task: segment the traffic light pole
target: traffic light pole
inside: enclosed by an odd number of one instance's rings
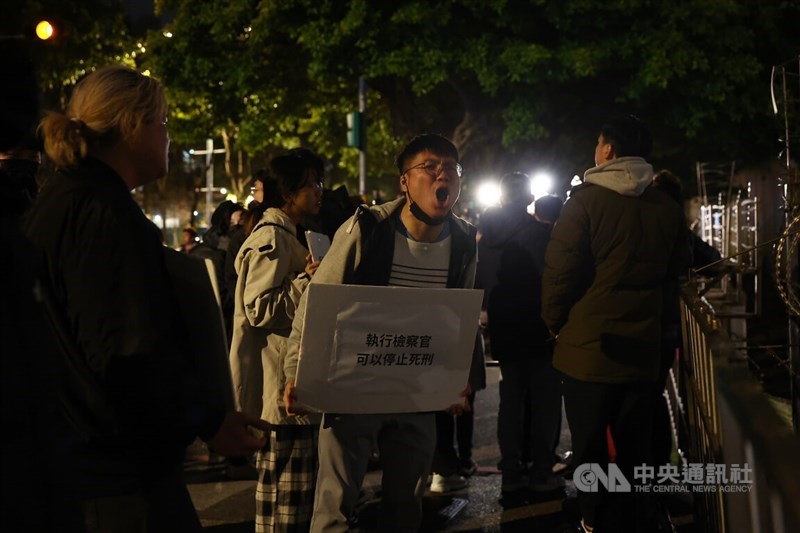
[[[361,138],[359,156],[359,194],[363,197],[366,193],[366,141],[367,137],[366,132],[366,83],[365,79],[362,75],[359,79],[359,110],[362,120]]]

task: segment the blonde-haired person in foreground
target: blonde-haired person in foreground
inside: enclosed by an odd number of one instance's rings
[[[87,531],[199,531],[200,524],[182,478],[182,456],[186,446],[198,435],[219,453],[231,456],[251,455],[265,444],[247,432],[248,425],[267,430],[267,423],[210,406],[199,387],[190,356],[183,342],[188,324],[183,325],[166,268],[160,232],[143,214],[128,191],[166,175],[168,163],[167,105],[161,83],[124,66],[109,66],[91,73],[76,86],[65,114],[51,113],[40,124],[47,153],[59,170],[42,191],[27,222],[26,232],[41,254],[50,313],[60,342],[67,370],[59,396],[76,435],[63,441],[61,461],[67,465],[70,489],[80,501]]]

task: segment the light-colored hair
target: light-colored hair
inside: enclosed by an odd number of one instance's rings
[[[124,141],[134,136],[144,124],[162,120],[168,108],[161,82],[123,65],[110,65],[92,72],[79,82],[74,89],[65,114],[49,112],[39,124],[39,131],[43,134],[45,151],[58,167],[73,166],[85,158],[91,147],[106,143],[110,144],[120,140]]]

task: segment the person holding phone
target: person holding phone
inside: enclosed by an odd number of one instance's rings
[[[295,311],[302,295],[319,264],[298,239],[297,226],[307,218],[319,212],[322,200],[323,164],[319,157],[308,149],[296,149],[271,161],[269,174],[263,179],[264,197],[253,216],[257,222],[240,249],[235,261],[237,280],[230,361],[238,409],[262,418],[272,425],[266,444],[257,454],[256,531],[307,531],[310,525],[317,470],[317,445],[319,416],[312,415],[288,417],[283,404],[282,393],[286,382],[283,372],[283,358]]]

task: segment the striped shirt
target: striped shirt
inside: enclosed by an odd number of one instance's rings
[[[416,241],[398,231],[395,235],[395,242],[393,262],[388,286],[427,288],[445,288],[447,283],[451,245],[451,239],[449,235],[442,240],[434,243],[426,243]]]

